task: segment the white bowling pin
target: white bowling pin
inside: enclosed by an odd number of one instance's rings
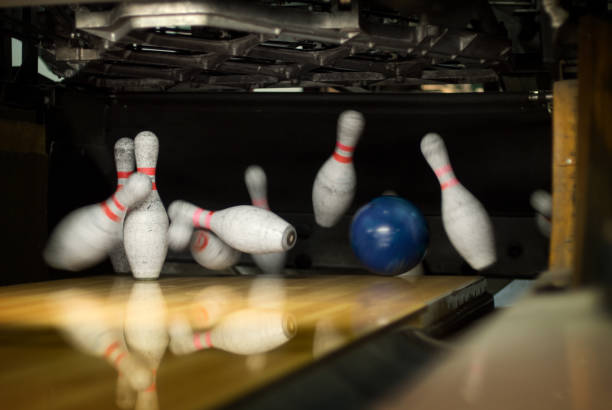
[[[441,137],[434,133],[429,133],[421,140],[421,150],[426,160],[436,175],[441,185],[442,197],[442,219],[445,230],[451,242],[460,255],[476,270],[482,270],[493,264],[496,260],[495,244],[492,224],[488,215],[482,204],[457,180],[451,167],[445,145]]]
[[[134,138],[136,163],[138,171],[149,176],[153,185],[153,190],[143,202],[129,211],[124,221],[124,244],[130,267],[134,277],[138,279],[156,279],[160,273],[167,254],[168,246],[168,240],[167,236],[169,223],[166,211],[158,193],[155,181],[155,175],[159,146],[158,140],[154,133],[147,131],[142,131]]]
[[[315,219],[318,224],[323,227],[330,227],[336,224],[344,213],[349,207],[354,197],[356,186],[356,175],[352,160],[353,152],[363,130],[365,121],[361,113],[354,111],[345,111],[339,116],[337,130],[337,141],[334,154],[325,162],[318,172],[314,182],[312,196]]]
[[[101,203],[80,208],[67,215],[57,226],[52,233],[44,250],[43,257],[48,264],[55,268],[76,271],[92,266],[106,258],[111,250],[116,246],[120,239],[121,222],[127,208],[134,206],[145,198],[151,191],[151,183],[145,175],[139,174],[131,175],[122,190],[118,191],[105,201]]]
[[[295,230],[291,225],[270,211],[247,205],[236,206],[217,211],[205,210],[182,200],[178,200],[171,203],[168,212],[173,224],[177,223],[176,227],[191,225],[213,231],[221,240],[237,250],[247,253],[266,253],[284,251],[293,247],[297,238]],[[168,233],[170,243],[179,248],[185,243],[185,231],[170,229]],[[192,233],[190,231],[186,240],[187,244]]]
[[[260,166],[252,165],[245,170],[245,182],[253,205],[269,211],[267,196],[267,181],[266,174]],[[286,256],[286,252],[274,252],[276,253],[255,254],[251,255],[255,263],[264,273],[273,274],[277,274],[281,272],[285,265]]]
[[[293,315],[278,310],[244,309],[231,313],[226,316],[212,329],[206,332],[193,334],[187,322],[178,322],[171,325],[171,333],[172,339],[171,348],[174,354],[186,354],[202,349],[215,348],[237,354],[248,355],[262,353],[276,348],[290,340],[297,333],[297,324]]]
[[[89,298],[71,290],[59,292],[51,295],[52,306],[58,315],[62,333],[71,344],[82,352],[103,358],[118,371],[123,383],[128,385],[130,389],[146,389],[154,379],[145,362],[139,358],[130,354],[127,350],[121,329],[111,326],[106,316],[107,309],[93,298]]]
[[[158,368],[169,342],[166,326],[166,305],[158,282],[138,282],[133,285],[126,308],[124,333],[128,345],[133,353],[141,357],[146,361],[153,376],[153,381],[150,386],[138,392],[136,400],[136,409],[148,409],[157,408],[156,376]]]
[[[541,233],[550,238],[551,231],[552,199],[551,194],[543,190],[535,190],[530,197],[530,205],[537,211],[536,218],[536,223]]]
[[[206,268],[212,270],[224,270],[236,264],[240,258],[240,252],[231,247],[222,241],[212,232],[198,229],[194,231],[190,249],[191,255],[197,263]]]
[[[127,179],[135,171],[134,145],[134,141],[129,138],[121,138],[115,143],[114,150],[115,163],[117,171],[117,191],[121,190]],[[129,265],[123,242],[123,219],[122,217],[120,235],[120,241],[114,249],[110,253],[110,257],[113,268],[115,272],[124,273],[130,272]]]

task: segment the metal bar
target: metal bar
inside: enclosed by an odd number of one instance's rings
[[[108,40],[117,41],[134,29],[150,28],[160,26],[178,26],[183,25],[206,26],[271,35],[287,34],[302,38],[320,38],[330,42],[342,43],[354,36],[359,30],[358,12],[357,5],[353,4],[349,11],[336,11],[332,13],[311,12],[292,8],[263,6],[254,2],[209,0],[205,1],[190,1],[168,2],[153,1],[146,3],[122,3],[110,11],[92,12],[85,8],[78,9],[75,13],[76,27]]]

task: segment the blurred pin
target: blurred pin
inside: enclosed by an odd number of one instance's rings
[[[109,253],[120,241],[120,229],[126,209],[140,203],[151,191],[151,183],[145,175],[135,174],[129,177],[123,189],[116,192],[108,199],[100,204],[92,205],[77,209],[65,217],[56,227],[50,237],[43,254],[45,261],[54,268],[76,271],[92,266],[107,257]]]
[[[201,227],[212,231],[224,242],[235,249],[247,253],[268,253],[288,250],[294,246],[297,236],[294,227],[270,211],[247,205],[236,206],[217,211],[211,211],[202,209],[185,201],[177,200],[172,203],[169,208],[169,215],[173,222],[168,232],[170,244],[173,249],[182,249],[189,243],[193,227]],[[182,229],[191,225],[190,229]]]
[[[223,270],[229,268],[237,263],[240,258],[240,252],[231,247],[222,241],[214,234],[208,231],[198,229],[194,231],[191,243],[190,250],[192,256],[196,262],[207,269],[216,270]]]
[[[530,197],[530,204],[536,211],[536,223],[540,232],[547,237],[550,237],[552,226],[551,227],[552,205],[552,199],[551,194],[543,190],[535,190]]]
[[[253,205],[264,209],[269,210],[267,194],[267,179],[264,171],[259,165],[250,165],[245,172],[245,182]],[[274,252],[276,253],[254,254],[251,255],[255,263],[264,273],[273,274],[277,274],[281,272],[285,265],[286,256],[286,252]]]

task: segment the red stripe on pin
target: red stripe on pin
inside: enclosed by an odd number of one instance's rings
[[[452,166],[451,168],[450,164],[447,164],[443,166],[435,170],[434,169],[435,174],[439,177],[451,171],[452,171]]]
[[[154,168],[137,168],[138,172],[148,175],[155,175],[156,168],[152,167]]]
[[[152,185],[152,190],[157,190],[156,182],[153,182]]]
[[[127,171],[129,172],[122,171],[118,171],[117,173],[117,177],[120,178],[127,178],[133,174],[133,171]]]
[[[212,347],[213,345],[211,339],[210,331],[205,333],[205,342],[208,347]]]
[[[204,226],[206,229],[210,229],[210,224],[212,217],[212,216],[214,213],[214,211],[209,211],[205,218]]]
[[[119,210],[124,211],[126,209],[117,199],[115,195],[114,196],[113,194],[112,199],[114,203],[117,207]]]
[[[348,163],[352,162],[352,158],[351,157],[343,156],[340,154],[335,152],[333,155],[333,158],[337,161],[341,163]]]
[[[203,250],[207,247],[208,243],[208,237],[206,233],[201,231],[200,231],[196,240],[196,250],[199,252]]]
[[[200,223],[199,222],[201,213],[203,212],[203,209],[198,208],[194,213],[192,217],[192,222],[195,227],[201,227]]]
[[[199,333],[195,333],[193,337],[193,343],[196,349],[198,350],[202,350],[203,346],[202,346]]]
[[[267,199],[263,198],[259,199],[255,199],[252,201],[254,206],[255,206],[263,208],[268,209],[268,204]]]
[[[105,357],[109,357],[113,352],[114,350],[118,348],[119,344],[119,342],[117,341],[115,341],[108,346],[104,354]]]
[[[350,152],[354,151],[355,148],[347,145],[345,145],[339,142],[337,142],[336,146],[341,149],[345,151]]]
[[[441,184],[441,189],[444,190],[458,184],[460,182],[456,179],[458,178],[452,178],[452,179],[446,182]]]
[[[101,206],[104,212],[108,218],[115,222],[117,222],[121,219],[119,217],[112,212],[106,203],[107,202],[103,202],[102,201]]]
[[[126,354],[125,352],[121,352],[117,357],[114,362],[115,366],[118,367],[123,358],[127,355]]]
[[[156,384],[154,381],[151,386],[150,386],[144,391],[147,392],[151,392],[156,391]]]

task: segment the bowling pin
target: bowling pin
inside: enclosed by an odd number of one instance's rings
[[[92,266],[106,258],[111,250],[117,245],[120,240],[121,222],[127,208],[134,206],[144,199],[151,191],[151,183],[145,175],[135,174],[129,177],[123,189],[116,192],[108,199],[101,203],[80,208],[67,215],[57,226],[52,233],[43,252],[43,257],[48,264],[54,268],[75,271],[81,270]]]
[[[124,221],[124,240],[125,248],[131,270],[136,279],[156,279],[160,273],[167,254],[168,246],[167,234],[169,221],[163,204],[158,193],[155,181],[155,174],[159,148],[159,142],[154,133],[147,131],[142,131],[134,138],[136,163],[138,172],[150,176],[153,187],[152,191],[144,201],[129,211]]]
[[[445,230],[451,242],[460,255],[466,260],[471,267],[477,270],[482,270],[493,264],[496,260],[495,244],[492,224],[488,215],[482,204],[459,182],[454,173],[450,164],[446,147],[441,137],[434,133],[429,133],[421,140],[421,150],[426,160],[436,175],[441,185],[442,197],[442,219]]]
[[[297,324],[293,315],[278,310],[244,309],[229,314],[225,317],[212,329],[206,332],[193,334],[187,322],[179,322],[172,324],[170,332],[172,340],[170,348],[174,354],[187,354],[201,349],[215,348],[236,354],[247,355],[257,354],[269,351],[278,347],[290,340],[297,333]]]
[[[337,141],[334,154],[327,160],[319,170],[314,182],[312,196],[315,219],[318,224],[323,227],[331,227],[336,224],[350,205],[354,197],[356,186],[356,175],[352,160],[354,149],[363,130],[365,121],[361,113],[349,110],[344,112],[339,116],[337,128]]]
[[[536,211],[536,223],[540,232],[545,236],[550,237],[551,231],[552,199],[551,194],[543,190],[535,190],[530,197],[530,204]]]
[[[177,200],[170,204],[169,213],[173,225],[168,233],[172,248],[180,248],[191,236],[191,232],[180,229],[171,229],[175,227],[185,227],[190,225],[207,229],[213,231],[221,240],[237,250],[247,253],[267,253],[284,251],[293,247],[297,239],[297,235],[294,227],[270,211],[247,205],[234,206],[220,211],[211,211],[202,209],[185,201]]]
[[[269,211],[267,196],[267,183],[266,174],[260,166],[252,165],[245,170],[245,182],[253,205]],[[277,274],[281,272],[285,264],[286,256],[286,252],[277,252],[275,253],[255,254],[251,255],[255,263],[264,273],[271,274]]]
[[[136,409],[148,409],[157,408],[156,375],[161,361],[169,342],[166,326],[166,315],[167,311],[164,299],[158,283],[154,282],[138,282],[133,285],[126,308],[124,333],[128,345],[133,353],[144,359],[153,377],[153,382],[146,388],[138,391],[136,401]]]
[[[71,290],[54,293],[50,297],[53,307],[58,315],[61,331],[69,343],[84,353],[103,358],[118,371],[123,383],[128,384],[130,389],[144,389],[152,383],[153,379],[151,374],[143,360],[130,354],[127,349],[121,329],[111,326],[106,316],[107,311],[105,307],[92,298],[88,298]]]
[[[221,241],[213,232],[198,229],[194,231],[190,248],[191,255],[197,263],[206,268],[212,270],[224,270],[236,264],[240,258],[240,252]]]
[[[117,191],[121,190],[127,179],[135,171],[134,146],[134,141],[129,138],[121,138],[115,143],[114,150],[115,163],[117,171]],[[110,257],[113,268],[115,272],[122,273],[130,272],[129,265],[123,242],[123,225],[124,219],[122,218],[121,222],[120,237],[120,241],[114,249],[110,253]]]

